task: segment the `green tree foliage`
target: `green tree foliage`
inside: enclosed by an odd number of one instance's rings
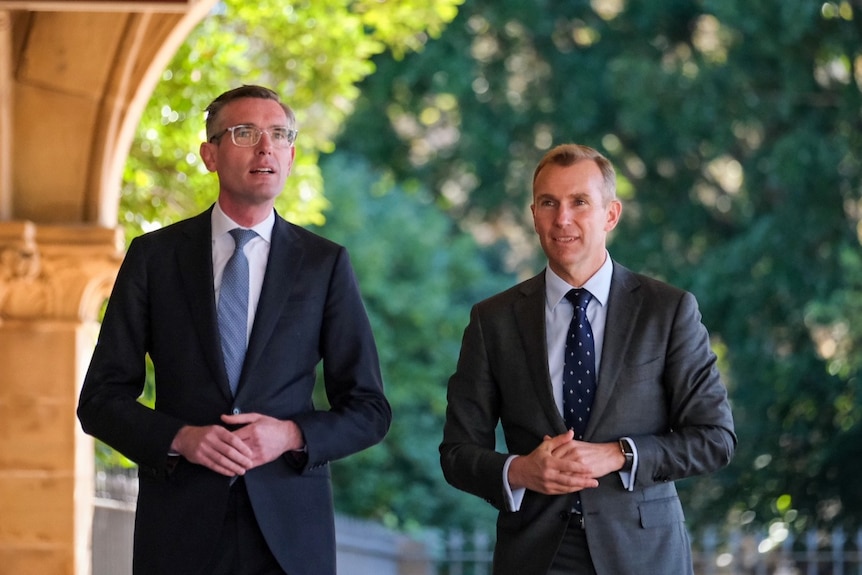
[[[321,164],[327,187],[327,198],[333,206],[320,233],[348,247],[375,332],[387,394],[393,408],[393,425],[383,444],[332,465],[337,507],[350,515],[379,518],[392,527],[445,526],[475,527],[477,523],[487,525],[493,518],[491,507],[448,486],[441,475],[437,448],[441,440],[446,403],[446,383],[458,357],[461,336],[471,305],[514,281],[492,249],[480,250],[471,236],[456,232],[453,220],[434,205],[431,193],[421,189],[406,189],[372,171],[361,159],[335,153]]]
[[[399,61],[384,54],[376,58],[377,72],[362,83],[362,96],[337,148],[361,154],[397,181],[417,182],[435,194],[437,202],[473,229],[508,230],[516,250],[531,234],[525,213],[532,167],[551,145],[572,140],[599,148],[616,163],[625,210],[610,250],[621,263],[692,290],[699,298],[728,382],[741,442],[735,460],[725,472],[685,484],[690,519],[727,517],[740,524],[784,521],[798,529],[818,525],[862,523],[862,502],[855,481],[862,469],[862,432],[859,381],[862,292],[860,179],[862,86],[862,16],[858,3],[848,1],[724,0],[629,2],[622,0],[468,0],[439,40]],[[535,271],[542,260],[526,258],[522,265]],[[511,232],[513,221],[525,230],[520,236]]]
[[[120,217],[129,238],[200,211],[215,201],[218,188],[214,177],[208,174],[198,155],[199,143],[205,140],[204,109],[219,93],[242,84],[262,84],[277,90],[296,111],[299,131],[297,161],[277,206],[281,214],[298,223],[321,222],[326,203],[317,162],[319,153],[331,150],[336,132],[358,97],[357,83],[375,70],[371,57],[388,49],[399,58],[408,50],[421,49],[430,38],[436,37],[455,15],[461,0],[379,2],[372,0],[308,0],[287,3],[280,0],[223,0],[194,30],[166,68],[143,115],[127,162],[122,189]]]

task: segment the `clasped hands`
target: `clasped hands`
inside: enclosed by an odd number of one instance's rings
[[[181,455],[191,462],[202,465],[218,473],[228,476],[241,476],[251,469],[274,460],[286,452],[303,449],[304,439],[298,426],[292,421],[285,421],[257,413],[245,413],[236,415],[222,415],[221,419],[226,424],[237,429],[231,430],[219,425],[203,426],[185,426],[180,429],[171,445],[171,450]]]
[[[570,493],[598,486],[598,478],[619,470],[625,465],[625,459],[617,442],[605,443],[591,443],[573,440],[574,433],[570,430],[566,433],[553,437],[545,436],[541,444],[530,453],[513,459],[508,470],[508,478],[511,489],[523,488],[549,495],[557,495]]]

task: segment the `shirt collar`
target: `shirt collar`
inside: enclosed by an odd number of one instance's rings
[[[238,227],[242,227],[224,213],[216,201],[213,209],[211,218],[212,222],[212,238],[214,239],[223,234],[227,234],[231,230]],[[262,238],[270,244],[275,220],[275,214],[272,210],[266,219],[251,228]]]
[[[588,290],[600,305],[605,306],[608,300],[613,269],[613,264],[610,255],[606,252],[605,261],[595,274],[589,278],[583,286],[571,286],[557,275],[548,265],[546,269],[545,280],[546,286],[546,303],[552,309],[564,298],[568,291],[576,287],[582,287]]]

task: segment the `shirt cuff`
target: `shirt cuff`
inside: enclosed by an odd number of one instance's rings
[[[502,478],[504,491],[504,498],[507,505],[507,510],[513,512],[519,511],[520,507],[522,503],[526,488],[511,489],[508,480],[508,470],[512,461],[519,456],[515,455],[511,455],[505,462],[502,473],[503,474]]]
[[[628,437],[622,437],[619,441],[625,441],[631,448],[633,456],[632,468],[628,471],[620,471],[618,472],[624,487],[628,491],[633,491],[635,482],[636,474],[638,466],[638,452],[635,443]]]

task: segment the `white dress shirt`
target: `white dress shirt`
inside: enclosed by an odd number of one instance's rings
[[[252,228],[257,233],[257,237],[253,238],[244,246],[243,250],[249,262],[249,307],[247,331],[247,339],[250,335],[261,291],[271,243],[272,233],[275,221],[275,213],[271,211],[269,216],[263,221]],[[235,228],[242,227],[227,216],[216,202],[212,212],[212,249],[215,297],[217,305],[220,294],[220,289],[224,268],[235,249],[235,243],[229,232]]]

